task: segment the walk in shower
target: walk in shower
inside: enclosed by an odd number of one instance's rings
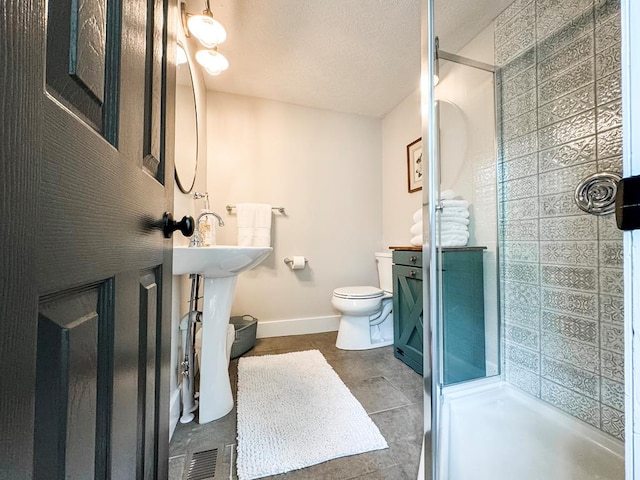
[[[423,199],[430,218],[429,244],[436,245],[423,267],[431,270],[425,298],[430,298],[430,325],[425,326],[425,346],[430,344],[435,355],[425,361],[426,391],[434,396],[425,406],[426,440],[434,442],[433,476],[442,480],[523,479],[622,479],[624,475],[624,356],[622,239],[606,197],[622,172],[621,43],[620,0],[516,0],[467,46],[452,55],[445,44],[424,33],[424,64],[430,78],[438,64],[438,81],[424,82],[425,115],[438,121],[425,124],[423,134],[430,160],[429,187]],[[454,201],[469,202],[468,244],[464,246],[448,244],[447,206],[465,206]],[[438,16],[427,6],[427,27],[438,34]]]

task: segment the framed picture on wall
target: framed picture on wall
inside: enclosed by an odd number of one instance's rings
[[[408,189],[409,193],[415,192],[421,190],[423,186],[423,160],[422,139],[420,138],[407,145],[407,157],[408,179]]]

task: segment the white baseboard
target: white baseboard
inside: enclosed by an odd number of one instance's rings
[[[179,419],[181,415],[181,390],[180,386],[172,392],[170,398],[170,422],[169,426],[170,428],[170,432],[169,441],[171,438],[177,425]]]
[[[339,326],[340,319],[339,315],[330,316],[269,321],[259,321],[257,328],[257,338],[278,337],[282,336],[310,334],[337,331]]]

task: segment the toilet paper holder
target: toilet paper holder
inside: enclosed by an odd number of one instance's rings
[[[292,267],[294,263],[294,260],[287,257],[283,260],[287,266]],[[306,258],[304,258],[304,265],[306,266],[308,263],[308,259]]]

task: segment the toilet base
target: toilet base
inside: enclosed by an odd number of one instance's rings
[[[343,350],[364,350],[378,348],[393,344],[393,331],[391,327],[393,323],[392,318],[391,312],[380,326],[379,332],[377,326],[370,327],[370,316],[360,316],[342,315],[340,322],[336,344],[336,347]],[[375,338],[380,331],[382,335],[381,338]],[[372,330],[374,338],[372,341]]]

